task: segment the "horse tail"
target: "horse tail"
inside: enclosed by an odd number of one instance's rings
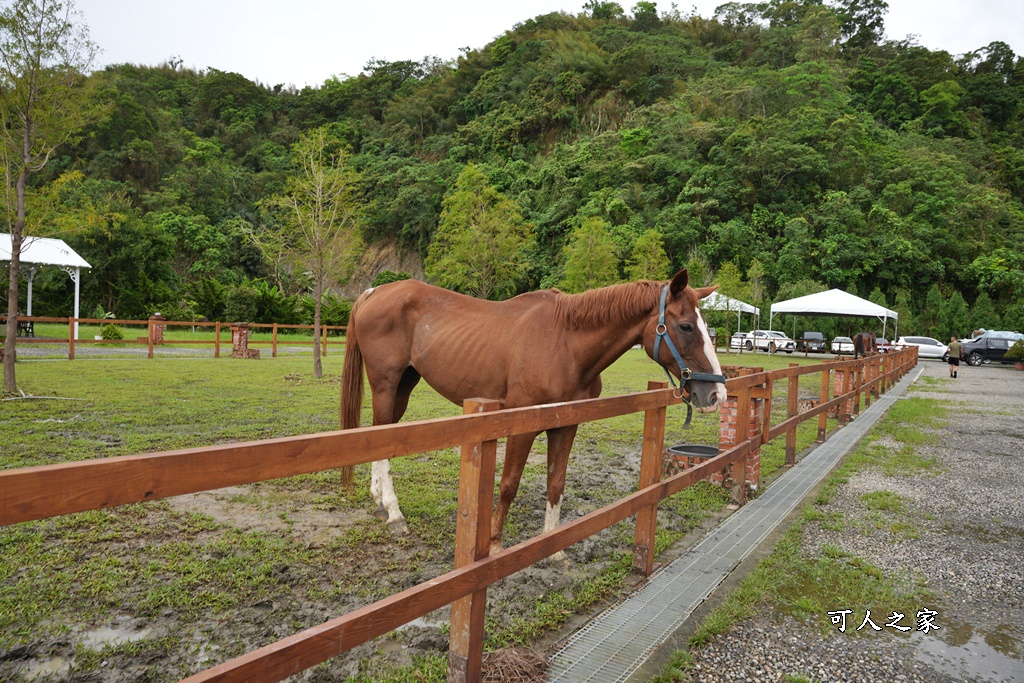
[[[353,306],[350,316],[347,333],[346,346],[341,383],[341,398],[339,412],[340,425],[343,430],[360,427],[361,411],[364,391],[363,368],[363,357],[359,346],[358,339],[353,329],[357,314],[361,301],[361,296]],[[351,488],[354,484],[354,466],[346,466],[341,468],[341,477],[343,486]]]

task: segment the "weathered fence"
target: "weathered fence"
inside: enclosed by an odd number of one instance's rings
[[[187,678],[188,683],[218,681],[275,682],[302,671],[451,603],[449,681],[480,681],[486,587],[635,514],[634,569],[647,576],[652,571],[658,502],[705,478],[730,485],[735,502],[743,503],[748,489],[759,485],[759,446],[785,434],[787,465],[795,464],[796,428],[803,420],[818,419],[818,440],[825,440],[827,413],[833,413],[842,425],[859,413],[861,404],[887,390],[917,362],[916,347],[889,354],[764,372],[747,368],[728,368],[728,401],[720,413],[720,454],[661,480],[667,407],[680,402],[663,382],[652,382],[644,393],[498,411],[498,402],[484,398],[467,401],[462,416],[252,442],[0,471],[0,526],[20,522],[319,471],[458,446],[462,447],[454,570],[392,596]],[[497,439],[512,435],[599,420],[644,411],[639,490],[609,505],[493,555],[488,554]],[[799,377],[820,372],[820,390],[800,413]],[[773,425],[773,403],[785,404],[786,417]]]
[[[279,332],[290,330],[314,330],[314,325],[267,323],[233,323],[190,321],[172,321],[156,316],[143,320],[123,319],[65,318],[34,316],[19,316],[19,335],[18,344],[51,344],[55,342],[67,344],[68,360],[74,360],[76,346],[89,345],[136,345],[148,347],[148,358],[154,358],[155,348],[167,345],[212,346],[214,357],[220,358],[223,345],[230,345],[233,351],[237,349],[237,336],[233,333],[238,329],[271,331],[271,339],[253,339],[246,334],[243,346],[269,346],[273,357],[277,357],[279,345],[298,346],[311,346],[317,342],[291,339],[279,340]],[[123,339],[76,339],[76,331],[79,324],[103,326],[112,324],[145,327],[146,336],[127,337]],[[165,338],[164,333],[167,327],[214,329],[214,339],[193,339]],[[339,337],[330,341],[328,333],[335,332],[342,334],[347,330],[345,326],[321,325],[319,342],[322,355],[328,355],[328,346],[342,346],[345,342]],[[36,336],[35,323],[67,324],[67,334],[59,338]],[[0,316],[0,326],[6,322],[6,316]]]

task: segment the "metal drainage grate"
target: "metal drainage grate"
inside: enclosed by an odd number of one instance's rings
[[[904,379],[860,414],[858,418],[839,430],[765,490],[761,495],[738,510],[689,551],[653,574],[641,589],[604,612],[572,636],[550,660],[549,683],[615,683],[626,681],[646,660],[654,650],[668,639],[739,563],[757,547],[834,467],[839,461],[869,430],[916,378],[918,373]]]

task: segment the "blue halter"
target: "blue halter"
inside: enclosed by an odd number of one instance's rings
[[[689,399],[683,397],[682,388],[690,380],[724,383],[727,378],[723,375],[698,372],[694,372],[687,367],[671,338],[668,332],[665,320],[666,307],[669,285],[665,284],[661,294],[658,321],[653,350],[653,358],[664,370],[673,389],[678,389],[678,396],[687,406],[687,414],[684,428],[689,428],[692,416],[692,406]],[[661,363],[659,352],[663,338],[679,368],[681,384],[677,387],[675,380],[668,367]]]

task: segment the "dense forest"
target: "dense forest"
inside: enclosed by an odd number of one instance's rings
[[[670,269],[689,266],[693,280],[720,283],[725,292],[760,305],[837,286],[898,310],[901,331],[959,335],[975,327],[1024,329],[1024,60],[999,41],[960,56],[906,42],[883,39],[886,4],[880,0],[776,0],[722,5],[711,19],[641,1],[627,11],[615,3],[590,0],[577,16],[554,13],[520,23],[484,47],[465,51],[456,61],[371,61],[360,75],[298,90],[255,83],[233,72],[188,70],[177,64],[111,66],[91,74],[86,84],[106,113],[36,175],[34,191],[58,204],[57,218],[36,232],[62,237],[93,265],[83,280],[83,315],[105,312],[136,318],[158,311],[171,318],[297,322],[311,317],[308,277],[252,240],[274,219],[261,200],[281,192],[294,167],[292,147],[304,132],[324,125],[346,144],[358,179],[362,237],[369,251],[385,247],[430,262],[431,248],[459,179],[512,205],[528,236],[511,287],[491,289],[497,297],[566,283],[573,238],[595,229],[611,251],[614,279],[627,279],[638,242],[661,244]],[[62,271],[43,270],[34,281],[36,315],[71,315],[71,284]],[[326,322],[342,321],[347,308],[338,285],[327,297]]]

